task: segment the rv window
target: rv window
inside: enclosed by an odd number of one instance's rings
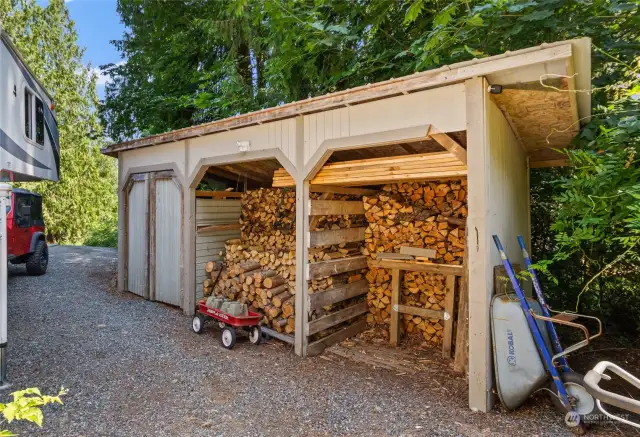
[[[33,138],[32,131],[32,95],[26,88],[24,93],[25,119],[25,134],[27,138],[31,139]]]
[[[35,100],[36,101],[35,106],[36,113],[35,118],[36,116],[35,122],[36,121],[35,125],[36,135],[36,142],[41,145],[44,145],[44,108],[42,100],[36,97]]]

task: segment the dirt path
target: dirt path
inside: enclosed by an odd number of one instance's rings
[[[55,393],[61,385],[69,389],[64,406],[46,407],[44,428],[12,424],[12,430],[23,435],[60,436],[326,436],[440,436],[461,435],[466,436],[569,435],[560,416],[555,413],[544,395],[538,395],[516,414],[498,410],[490,414],[471,413],[467,407],[466,382],[457,376],[441,379],[438,369],[416,380],[393,371],[374,368],[336,357],[305,359],[296,357],[288,346],[276,343],[256,347],[243,340],[232,352],[223,349],[211,329],[200,337],[190,331],[190,319],[176,309],[111,290],[117,262],[115,250],[59,246],[51,248],[50,271],[43,278],[24,276],[24,267],[12,267],[9,280],[9,377],[14,389],[36,386],[48,393]]]

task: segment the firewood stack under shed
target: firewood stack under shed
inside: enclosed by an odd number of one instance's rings
[[[240,219],[241,227],[241,238],[227,241],[225,246],[223,270],[214,290],[214,285],[218,272],[214,263],[208,265],[210,280],[205,281],[205,295],[215,294],[249,304],[252,311],[264,314],[263,323],[281,332],[293,333],[295,326],[295,191],[288,189],[263,188],[246,192],[241,199],[242,214]],[[316,247],[310,250],[310,260],[328,260],[362,254],[362,245],[346,243]],[[313,229],[343,229],[364,226],[364,216],[334,215],[313,217]],[[309,293],[324,291],[333,287],[332,277],[309,282]],[[311,198],[324,199],[335,197],[324,193],[312,193]],[[345,275],[344,281],[360,279],[363,275]],[[351,200],[353,196],[335,195],[336,200]],[[314,313],[311,318],[320,316]]]
[[[365,215],[369,224],[365,236],[366,250],[373,259],[379,252],[390,253],[398,252],[401,246],[434,249],[436,253],[435,259],[423,261],[453,264],[462,264],[465,247],[465,225],[467,213],[466,178],[458,181],[391,184],[384,186],[380,195],[365,197]],[[446,293],[445,276],[416,272],[405,272],[402,285],[402,304],[437,310],[443,309],[443,302]],[[391,270],[372,268],[366,276],[370,284],[368,296],[369,312],[367,320],[370,324],[383,328],[382,333],[387,334],[390,320],[391,306]],[[443,334],[443,327],[439,319],[425,319],[403,313],[403,327],[406,334],[419,334],[430,344],[440,344]]]

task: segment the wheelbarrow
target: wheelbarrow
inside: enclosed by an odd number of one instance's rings
[[[518,235],[518,241],[523,254],[525,264],[531,276],[536,299],[526,297],[521,287],[511,263],[497,235],[492,236],[508,276],[515,292],[494,296],[491,305],[491,316],[494,362],[498,394],[504,406],[509,409],[515,409],[522,405],[531,394],[541,389],[550,391],[553,404],[561,411],[575,416],[578,424],[571,424],[572,431],[582,435],[586,430],[586,423],[589,416],[598,412],[596,401],[585,387],[584,377],[571,369],[567,360],[567,355],[587,345],[592,340],[602,334],[601,321],[595,317],[566,312],[556,312],[551,310],[545,301],[543,292],[522,237]],[[584,336],[583,340],[563,349],[556,331],[554,323],[578,329]],[[597,322],[598,328],[597,333],[592,333],[583,325],[573,321],[578,318],[585,318]]]
[[[262,333],[259,324],[262,318],[260,314],[248,310],[248,315],[241,315],[235,316],[219,309],[207,306],[205,299],[201,299],[197,302],[198,308],[192,322],[192,328],[194,332],[198,334],[202,333],[205,323],[210,320],[216,320],[221,330],[221,342],[223,346],[228,349],[232,349],[236,343],[237,335],[239,330],[247,330],[249,339],[252,344],[259,344],[262,340]]]

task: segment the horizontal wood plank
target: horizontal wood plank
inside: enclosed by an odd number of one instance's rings
[[[364,241],[365,237],[365,232],[367,228],[363,227],[356,228],[334,229],[310,232],[308,240],[308,247],[312,247],[330,245],[335,245],[344,243]]]
[[[401,260],[414,260],[414,256],[398,253],[388,253],[380,252],[375,254],[376,258],[380,260],[384,259]]]
[[[444,310],[435,310],[424,308],[406,305],[396,304],[398,305],[394,305],[394,309],[398,312],[404,314],[408,314],[417,316],[429,319],[430,318],[444,319]]]
[[[261,330],[269,336],[277,339],[287,343],[293,345],[295,340],[294,337],[286,334],[280,333],[270,328],[263,326],[261,326]]]
[[[361,215],[365,213],[364,205],[362,201],[348,201],[326,200],[310,200],[309,215],[313,216],[324,215]]]
[[[310,343],[307,347],[307,356],[315,356],[323,352],[328,347],[338,342],[342,341],[359,333],[366,329],[366,320],[362,320],[330,335],[314,342]]]
[[[375,260],[370,260],[369,265],[376,268],[397,269],[402,270],[446,275],[463,276],[464,274],[464,267],[461,265],[424,263],[411,261],[383,259],[381,260],[377,259]]]
[[[422,257],[431,258],[435,258],[436,254],[436,251],[432,249],[421,248],[405,246],[400,246],[400,254]]]
[[[367,256],[355,256],[357,257],[352,257],[326,261],[322,261],[308,264],[307,275],[307,280],[317,279],[327,277],[345,272],[367,268]]]
[[[309,296],[309,312],[314,311],[328,305],[343,301],[347,299],[365,294],[369,291],[369,284],[366,278],[349,284],[345,284],[336,288],[314,293]]]
[[[314,334],[351,319],[368,311],[368,307],[367,302],[360,302],[343,309],[311,321],[307,324],[308,331],[307,335],[312,335]]]
[[[240,223],[229,223],[225,224],[210,225],[202,227],[197,229],[198,234],[209,232],[225,231],[232,230],[237,230],[241,229]]]
[[[354,188],[338,186],[320,185],[315,185],[311,184],[309,190],[310,192],[325,193],[331,193],[338,194],[351,195],[372,196],[378,194],[378,190],[359,188]]]
[[[210,191],[196,190],[195,194],[197,199],[198,197],[209,198],[215,198],[219,199],[224,198],[241,198],[244,193],[242,192],[218,191]]]

